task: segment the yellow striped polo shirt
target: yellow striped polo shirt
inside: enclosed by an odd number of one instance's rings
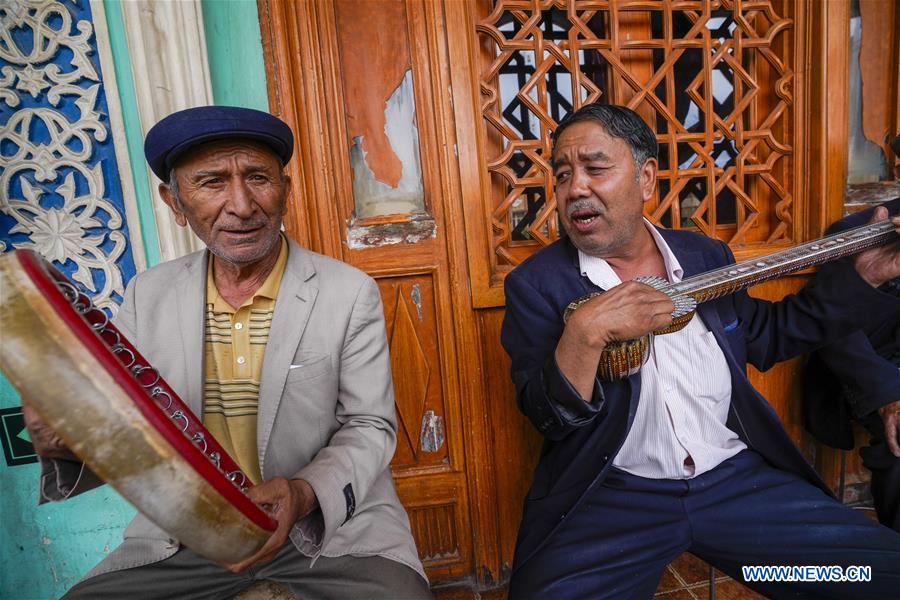
[[[205,366],[203,424],[256,485],[262,481],[258,458],[257,435],[257,422],[259,387],[263,361],[278,292],[286,264],[288,252],[287,243],[282,235],[280,253],[274,268],[260,288],[236,310],[221,296],[214,282],[211,258],[207,274],[205,336],[204,350]]]

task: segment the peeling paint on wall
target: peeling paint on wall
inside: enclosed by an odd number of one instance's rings
[[[425,239],[434,238],[436,234],[436,225],[434,219],[427,215],[422,215],[418,218],[413,218],[407,221],[396,223],[379,224],[368,226],[361,226],[352,221],[347,230],[347,243],[349,248],[356,249],[404,243],[413,244]]]
[[[420,437],[420,447],[422,451],[431,453],[436,452],[440,449],[444,442],[443,421],[442,417],[435,414],[433,410],[428,410],[423,414]]]
[[[397,186],[402,174],[402,163],[393,150],[385,132],[385,105],[396,91],[411,66],[408,32],[409,24],[405,0],[380,0],[376,2],[361,2],[357,0],[333,0],[336,20],[336,39],[341,55],[341,71],[344,88],[344,103],[348,134],[347,149],[359,137],[358,144],[367,155],[366,160],[376,179],[393,188]],[[385,42],[384,32],[391,32],[389,44]]]
[[[417,283],[412,286],[411,295],[411,299],[416,307],[419,321],[423,321],[423,311],[422,306],[420,285]]]
[[[385,122],[384,131],[391,148],[401,164],[401,175],[395,187],[377,179],[369,164],[362,134],[353,138],[354,143],[350,147],[350,160],[353,173],[353,193],[357,218],[364,218],[392,214],[410,214],[424,212],[425,208],[419,147],[419,140],[415,117],[416,110],[411,71],[407,70],[400,84],[387,101],[384,112]]]

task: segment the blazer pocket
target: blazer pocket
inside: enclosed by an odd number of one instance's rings
[[[303,353],[296,355],[289,368],[289,372],[287,378],[287,382],[293,382],[307,380],[332,371],[331,358],[330,354],[316,353]]]

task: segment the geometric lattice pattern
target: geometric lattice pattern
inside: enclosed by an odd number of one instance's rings
[[[693,228],[737,247],[765,244],[788,245],[793,241],[793,63],[794,26],[785,3],[766,0],[667,1],[625,0],[497,0],[493,11],[476,25],[482,47],[480,85],[487,148],[485,165],[492,181],[491,213],[493,261],[501,269],[518,263],[538,248],[559,237],[550,165],[550,136],[559,120],[582,104],[597,101],[627,105],[640,113],[656,132],[660,147],[657,197],[645,207],[647,218],[669,228]]]

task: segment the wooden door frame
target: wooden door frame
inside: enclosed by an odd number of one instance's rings
[[[806,159],[806,188],[804,196],[807,200],[805,240],[819,238],[831,223],[843,216],[844,197],[847,169],[849,125],[849,49],[850,1],[846,0],[822,3],[815,0],[796,0],[806,6],[804,11],[808,16],[808,31],[804,45],[806,50],[802,63],[809,72],[807,97],[804,110],[808,113],[808,126],[805,131]]]

